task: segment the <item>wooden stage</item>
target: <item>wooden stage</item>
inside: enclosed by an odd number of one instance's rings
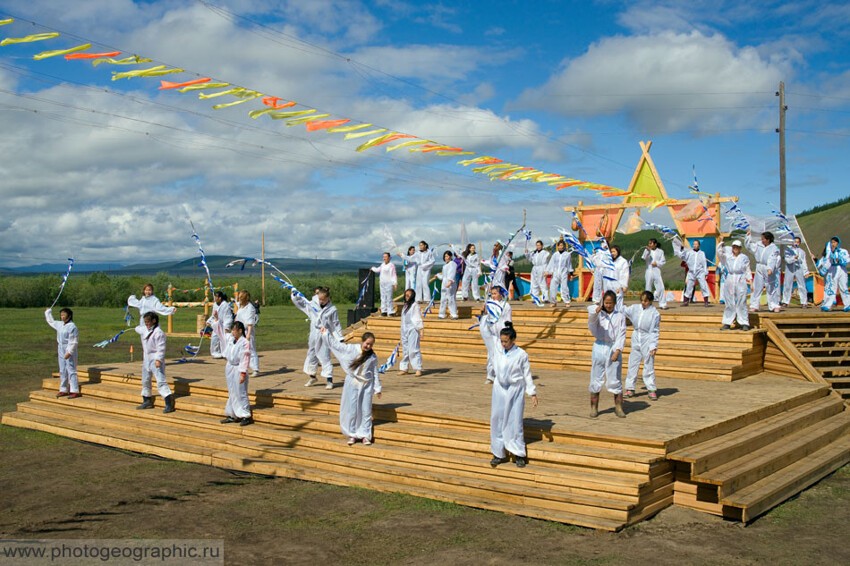
[[[747,522],[850,461],[850,414],[830,383],[763,369],[732,378],[658,377],[660,400],[650,403],[644,390],[625,404],[627,419],[614,417],[612,395],[603,392],[598,419],[590,419],[586,370],[531,364],[541,405],[525,407],[529,467],[519,470],[512,463],[489,467],[489,426],[490,386],[485,384],[483,363],[472,363],[450,335],[468,329],[469,320],[441,321],[426,319],[426,329],[448,355],[433,359],[426,355],[424,376],[400,375],[393,369],[383,377],[384,397],[375,400],[374,445],[348,447],[339,432],[338,410],[343,372],[335,368],[336,388],[304,387],[303,350],[261,352],[261,375],[249,381],[256,424],[245,427],[219,424],[226,396],[222,361],[204,357],[189,363],[168,363],[167,374],[177,393],[177,412],[164,416],[159,409],[139,412],[139,362],[92,368],[81,374],[83,397],[73,400],[54,398],[59,380],[51,378],[13,413],[3,415],[3,424],[43,430],[91,442],[238,470],[403,493],[605,530],[618,530],[675,504]],[[683,334],[698,332],[705,339],[718,314],[713,308],[693,307],[661,315]],[[559,332],[577,331],[577,322],[554,309],[514,308],[520,335],[548,315]],[[718,334],[718,341],[736,335],[748,345],[762,340],[762,360],[772,344],[764,330]],[[554,339],[566,358],[583,347]],[[397,324],[397,319],[372,317],[361,326]],[[441,341],[437,336],[440,325],[455,325]],[[391,350],[394,344],[383,340],[378,351]],[[690,357],[670,364],[696,364]],[[573,307],[571,316],[581,318],[582,309]]]

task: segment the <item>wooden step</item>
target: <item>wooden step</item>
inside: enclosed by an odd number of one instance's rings
[[[668,454],[668,458],[691,464],[691,474],[696,475],[751,453],[794,431],[810,426],[844,410],[843,403],[833,396],[826,396],[814,401],[760,420],[755,423],[732,432]]]
[[[846,435],[815,452],[767,477],[723,498],[722,504],[742,509],[741,520],[745,522],[751,521],[763,513],[815,483],[827,475],[850,462],[850,436]]]
[[[694,481],[715,485],[719,488],[719,496],[723,498],[778,471],[796,461],[804,458],[840,437],[845,436],[850,428],[850,411],[845,411],[809,427],[788,435],[767,446],[714,468],[693,476]]]

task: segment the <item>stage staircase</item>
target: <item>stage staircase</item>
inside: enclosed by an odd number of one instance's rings
[[[738,331],[721,331],[717,312],[704,313],[701,307],[662,312],[662,324],[655,366],[656,376],[721,381],[731,381],[762,372],[765,342],[762,330]],[[587,311],[585,306],[574,306],[570,309],[556,308],[514,308],[513,321],[518,334],[517,344],[528,352],[533,368],[590,370],[593,339],[587,327]],[[426,365],[441,361],[462,361],[486,364],[486,352],[478,328],[470,329],[477,319],[439,319],[432,313],[425,320],[425,331],[420,345]],[[366,329],[376,335],[376,352],[382,357],[388,356],[399,341],[401,320],[397,317],[382,317],[373,315],[363,320],[347,333],[348,341],[356,341]],[[628,325],[624,362],[628,359],[631,329]]]
[[[392,406],[376,406],[375,444],[349,447],[339,433],[338,401],[281,395],[267,390],[253,395],[255,425],[220,424],[227,391],[178,379],[175,384],[178,412],[166,415],[159,409],[138,411],[140,382],[135,377],[109,374],[81,375],[83,397],[72,400],[55,396],[59,380],[49,379],[12,413],[3,414],[2,424],[44,431],[79,440],[173,459],[242,471],[425,497],[469,506],[611,531],[615,531],[650,516],[673,503],[673,473],[661,443],[619,442],[615,439],[588,435],[553,435],[544,428],[527,427],[531,464],[523,470],[510,463],[490,468],[489,423],[415,412],[398,413]]]

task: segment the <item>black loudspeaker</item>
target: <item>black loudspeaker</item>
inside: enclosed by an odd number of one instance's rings
[[[376,276],[374,272],[369,268],[361,268],[358,272],[358,282],[360,285],[358,289],[358,300],[355,309],[358,310],[368,309],[370,312],[374,312]]]
[[[372,312],[372,310],[363,308],[365,309],[349,309],[347,312],[347,326],[351,326],[360,320],[369,316]]]

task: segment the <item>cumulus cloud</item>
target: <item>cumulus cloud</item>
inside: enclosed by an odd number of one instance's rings
[[[682,33],[668,31],[647,35],[609,37],[592,44],[582,56],[564,61],[560,70],[542,87],[524,91],[514,106],[538,108],[571,116],[596,116],[625,112],[640,128],[672,132],[684,129],[709,130],[763,125],[770,112],[765,107],[766,92],[770,97],[780,81],[788,77],[792,69],[787,57],[764,58],[754,47],[738,47],[720,34],[705,35],[697,31]]]

